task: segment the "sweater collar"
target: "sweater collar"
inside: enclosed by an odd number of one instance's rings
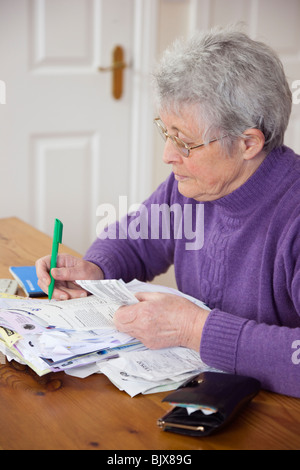
[[[210,204],[225,208],[228,212],[241,213],[246,212],[248,213],[257,207],[257,203],[261,199],[263,195],[267,194],[283,180],[290,167],[294,154],[292,150],[285,146],[283,146],[274,150],[269,154],[267,156],[252,176],[241,186],[231,193],[217,200],[210,202]]]

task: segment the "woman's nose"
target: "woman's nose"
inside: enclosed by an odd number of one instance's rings
[[[165,145],[163,155],[163,159],[164,163],[169,164],[171,164],[179,162],[182,158],[182,157],[179,151],[169,138],[168,140],[167,138]]]

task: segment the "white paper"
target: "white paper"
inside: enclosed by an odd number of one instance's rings
[[[111,303],[119,305],[128,305],[138,303],[138,301],[136,298],[127,287],[127,285],[121,280],[112,279],[114,280],[77,280],[76,283],[80,285],[84,289],[88,291],[96,296],[101,299],[108,304]]]
[[[19,361],[25,362],[40,375],[51,371],[66,370],[70,368],[81,366],[86,367],[90,364],[105,360],[109,357],[118,357],[117,348],[124,347],[131,349],[135,346],[141,346],[141,343],[130,336],[116,330],[113,321],[113,314],[123,301],[128,303],[131,296],[137,302],[136,298],[131,294],[127,295],[123,294],[125,286],[121,285],[116,302],[106,293],[100,293],[101,298],[93,295],[83,298],[60,302],[54,301],[31,299],[0,299],[0,324],[14,331],[18,331],[21,336],[13,345],[3,344],[2,349],[10,357],[17,357]],[[113,351],[110,355],[109,351]]]
[[[4,327],[9,328],[19,334],[23,335],[35,333],[41,333],[45,330],[41,326],[34,322],[33,317],[29,318],[19,313],[14,313],[11,311],[0,309],[0,325]]]
[[[127,289],[133,293],[144,292],[153,292],[168,293],[180,296],[185,298],[189,300],[200,307],[206,310],[210,310],[209,307],[200,300],[188,295],[183,293],[176,289],[164,286],[148,283],[143,282],[136,279],[126,284]]]
[[[140,393],[146,394],[175,389],[187,380],[195,375],[208,370],[214,370],[202,362],[198,353],[186,348],[175,348],[168,348],[161,350],[148,350],[136,352],[131,352],[127,354],[121,354],[120,358],[114,359],[106,363],[98,363],[99,370],[108,377],[110,381],[121,390],[125,391],[132,397]]]
[[[190,349],[179,347],[172,348],[167,348],[159,350],[148,350],[137,353],[133,352],[123,355],[112,363],[114,368],[122,371],[126,371],[126,374],[155,382],[176,377],[178,375],[197,370],[205,366],[201,360],[198,353]]]
[[[189,378],[205,370],[214,370],[207,367],[201,360],[197,352],[179,347],[153,351],[146,348],[138,341],[126,334],[116,331],[113,321],[114,312],[122,305],[129,305],[138,302],[134,294],[138,292],[163,292],[184,296],[203,308],[207,308],[203,303],[176,290],[135,280],[128,284],[120,280],[110,280],[106,281],[77,281],[80,285],[92,294],[88,297],[64,301],[28,299],[0,299],[0,325],[17,332],[18,338],[12,347],[5,343],[6,339],[0,339],[0,350],[9,360],[14,359],[33,368],[40,376],[53,371],[64,371],[68,374],[83,378],[95,373],[103,373],[121,390],[133,397],[140,393],[146,394],[175,389]]]
[[[87,297],[62,301],[41,301],[13,299],[0,299],[0,307],[26,315],[34,315],[43,320],[46,324],[57,328],[70,329],[78,331],[85,330],[92,330],[106,328],[114,328],[113,317],[115,312],[120,306],[132,304],[138,302],[134,295],[126,288],[126,284],[122,281],[114,280],[109,280],[105,281],[78,281],[78,283],[91,292],[96,294]]]

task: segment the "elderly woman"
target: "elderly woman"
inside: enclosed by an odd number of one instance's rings
[[[202,36],[197,35],[187,42],[178,42],[165,52],[155,76],[156,93],[159,115],[155,122],[165,142],[163,159],[172,169],[171,175],[144,203],[151,225],[151,208],[156,204],[185,208],[188,204],[195,228],[198,206],[204,210],[203,243],[188,250],[189,238],[176,236],[174,218],[170,238],[155,236],[123,237],[118,234],[127,228],[137,214],[126,217],[117,224],[117,236],[109,237],[112,227],[95,241],[82,260],[60,254],[57,268],[51,272],[57,281],[53,297],[66,298],[87,295],[71,281],[78,279],[123,278],[126,282],[136,278],[146,282],[164,271],[174,262],[178,288],[183,292],[204,301],[211,310],[204,310],[185,298],[159,293],[138,294],[139,304],[123,307],[115,313],[116,328],[135,336],[151,349],[180,345],[199,351],[203,362],[222,370],[259,379],[265,389],[300,397],[300,160],[292,150],[282,145],[291,110],[291,93],[280,61],[270,48],[240,32],[225,30],[216,30]],[[36,262],[41,287],[47,292],[49,281],[49,256]]]

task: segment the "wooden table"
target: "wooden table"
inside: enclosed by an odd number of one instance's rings
[[[121,392],[103,375],[94,375],[84,379],[78,379],[68,376],[63,373],[53,374],[40,378],[26,367],[16,365],[6,364],[0,366],[0,449],[11,450],[73,449],[126,450],[161,450],[165,453],[180,450],[188,454],[194,450],[209,449],[300,449],[300,399],[292,398],[262,391],[227,428],[213,436],[204,438],[192,438],[164,432],[156,426],[156,421],[169,409],[169,405],[160,403],[166,393],[155,394],[130,398],[125,392]],[[49,253],[51,249],[51,239],[37,230],[15,218],[0,219],[0,277],[5,278],[11,277],[7,268],[11,265],[20,265],[33,264],[37,258]],[[75,254],[70,249],[63,247],[64,251]]]

